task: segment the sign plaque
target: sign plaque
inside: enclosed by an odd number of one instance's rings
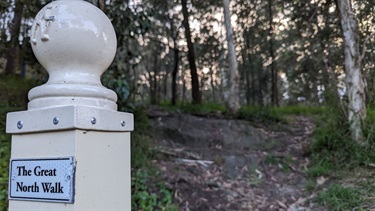
[[[9,196],[10,201],[11,200],[47,201],[49,202],[74,203],[74,161],[73,157],[65,157],[63,158],[54,158],[32,159],[10,159]]]

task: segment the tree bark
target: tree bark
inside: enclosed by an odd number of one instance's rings
[[[364,140],[362,128],[366,115],[366,109],[365,80],[362,74],[362,60],[360,50],[360,42],[358,24],[353,12],[352,6],[350,0],[338,0],[337,2],[340,13],[341,24],[344,41],[344,45],[346,80],[348,103],[348,118],[352,138],[362,145]]]
[[[236,113],[240,109],[239,86],[239,79],[238,62],[236,56],[235,48],[234,44],[233,33],[231,25],[230,4],[229,0],[223,0],[224,14],[224,19],[226,31],[226,36],[228,48],[228,56],[229,70],[230,68],[229,75],[229,94],[226,100],[227,109],[230,114],[232,114]]]
[[[274,60],[275,60],[273,45],[273,37],[272,39],[273,33],[273,17],[272,4],[272,0],[268,0],[269,23],[269,29],[268,33],[269,39],[269,50],[271,62],[270,66],[271,72],[271,102],[273,106],[278,106],[279,102],[278,101],[278,95],[277,82],[278,76],[277,71],[275,68]]]
[[[195,57],[194,46],[192,42],[190,29],[189,22],[189,14],[187,8],[187,0],[181,0],[182,7],[183,17],[184,18],[182,22],[185,29],[185,35],[187,43],[188,51],[188,58],[191,74],[192,94],[193,104],[200,104],[201,102],[201,94],[200,90],[198,77],[196,65],[195,61]]]
[[[177,47],[175,46],[173,50],[174,54],[174,65],[172,75],[172,105],[176,105],[177,91],[177,80],[178,66],[179,60],[178,62],[179,56],[179,51]]]
[[[5,74],[7,74],[14,75],[20,64],[19,59],[19,39],[20,29],[23,11],[24,5],[20,0],[16,0],[15,5],[14,14],[11,27],[10,30],[10,38],[11,36],[8,52],[6,57],[7,59],[5,70]]]
[[[174,27],[173,18],[170,18],[171,30],[172,37],[173,41],[173,56],[174,60],[173,61],[172,80],[171,85],[172,90],[171,103],[172,105],[176,105],[177,101],[177,77],[179,65],[179,50],[177,46],[178,33],[178,29],[176,30],[177,32],[175,32]]]
[[[212,101],[215,102],[216,102],[216,98],[215,95],[216,97],[215,87],[214,74],[212,66],[210,68],[210,81],[212,92],[212,97],[213,97]]]

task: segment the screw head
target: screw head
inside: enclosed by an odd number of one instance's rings
[[[17,127],[18,129],[22,129],[23,127],[23,122],[22,121],[18,121],[17,123]]]
[[[96,124],[97,121],[95,117],[94,116],[91,120],[91,122],[93,125]]]
[[[123,127],[127,124],[126,123],[123,119],[121,122],[121,126]]]
[[[59,122],[59,118],[58,117],[54,117],[53,122],[56,126]]]

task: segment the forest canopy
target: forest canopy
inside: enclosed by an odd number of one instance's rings
[[[120,98],[120,104],[129,105],[145,105],[165,102],[178,103],[187,103],[216,102],[227,105],[228,110],[238,111],[240,105],[272,106],[301,104],[317,105],[338,104],[344,115],[352,121],[352,116],[361,115],[356,119],[363,119],[363,106],[351,102],[373,103],[375,99],[374,55],[375,49],[375,14],[373,1],[313,0],[298,1],[294,0],[214,1],[180,0],[165,1],[157,0],[90,0],[107,15],[116,29],[118,46],[116,58],[109,69],[102,77],[103,84],[115,89]],[[46,81],[48,76],[32,54],[29,35],[33,19],[38,11],[50,1],[44,0],[29,1],[23,0],[8,0],[0,2],[0,74],[31,78]],[[358,78],[362,91],[351,91],[350,78]],[[354,66],[347,65],[349,55],[353,56],[352,61],[360,61]],[[356,76],[348,70],[355,67]],[[353,39],[345,37],[350,32]]]

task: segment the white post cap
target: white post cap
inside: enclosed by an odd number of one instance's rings
[[[50,3],[43,8],[37,15],[34,21],[31,31],[31,40],[33,52],[40,63],[46,69],[49,74],[49,79],[46,84],[33,88],[29,93],[29,100],[28,109],[35,109],[73,105],[95,107],[112,110],[117,110],[117,96],[115,92],[106,88],[101,84],[100,77],[103,73],[110,65],[114,58],[117,46],[117,41],[114,29],[108,17],[99,9],[93,5],[81,0],[58,0]]]

